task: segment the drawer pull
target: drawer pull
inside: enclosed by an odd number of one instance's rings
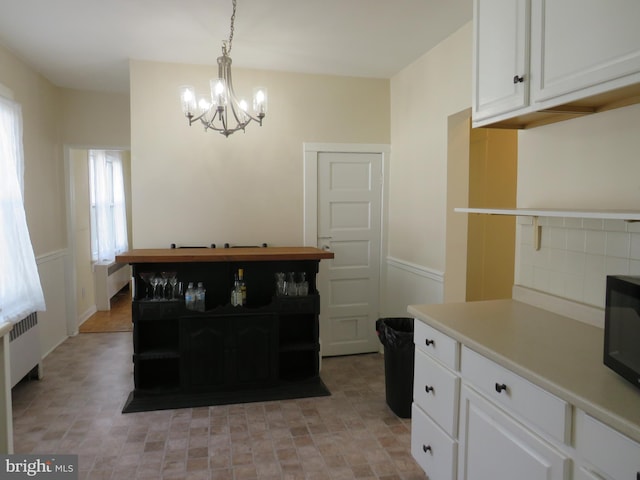
[[[502,393],[502,392],[507,390],[507,388],[506,384],[500,384],[496,382],[495,387],[496,392],[498,393]]]
[[[430,393],[434,392],[434,387],[427,385],[425,387],[425,391],[426,393]]]
[[[425,344],[426,346],[430,346],[430,345],[434,346],[435,344],[434,340],[430,339],[425,339]]]
[[[432,453],[432,449],[430,445],[423,445],[423,447],[422,448],[424,453],[430,452],[431,453]]]

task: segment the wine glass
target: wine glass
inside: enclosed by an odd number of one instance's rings
[[[140,278],[144,281],[145,285],[145,294],[143,298],[148,299],[152,298],[152,295],[150,295],[150,290],[152,283],[152,279],[154,278],[155,274],[154,272],[142,272],[140,273],[139,274]]]
[[[153,286],[153,293],[154,291],[153,298],[154,300],[161,299],[162,297],[160,293],[161,293],[159,288],[158,288],[162,281],[162,279],[159,275],[155,275],[152,279],[151,282]]]
[[[172,300],[174,298],[175,290],[175,286],[177,282],[177,272],[160,272],[163,280],[163,286],[164,298]],[[167,283],[170,285],[170,289],[168,291],[166,287]]]

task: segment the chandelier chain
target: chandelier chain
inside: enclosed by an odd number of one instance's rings
[[[237,0],[233,0],[232,5],[233,3],[233,9],[231,17],[230,30],[230,34],[228,42],[228,47],[227,54],[230,54],[232,47],[232,43],[234,32],[234,27],[236,12],[236,6]]]

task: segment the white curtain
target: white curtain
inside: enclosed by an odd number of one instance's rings
[[[32,245],[27,226],[22,190],[24,166],[22,138],[22,118],[20,105],[0,96],[0,322],[17,322],[32,312],[45,310],[45,302]]]
[[[122,158],[121,151],[90,150],[89,154],[91,183],[92,223],[92,261],[113,261],[116,255],[128,250],[126,212]]]

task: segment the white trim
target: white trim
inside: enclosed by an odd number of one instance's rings
[[[38,265],[56,260],[65,257],[68,253],[68,249],[61,249],[55,251],[49,252],[45,254],[40,255],[36,257],[36,262]]]
[[[429,279],[437,282],[444,283],[444,272],[435,270],[413,263],[402,260],[392,257],[387,257],[387,264],[396,268],[407,271],[415,275]]]

